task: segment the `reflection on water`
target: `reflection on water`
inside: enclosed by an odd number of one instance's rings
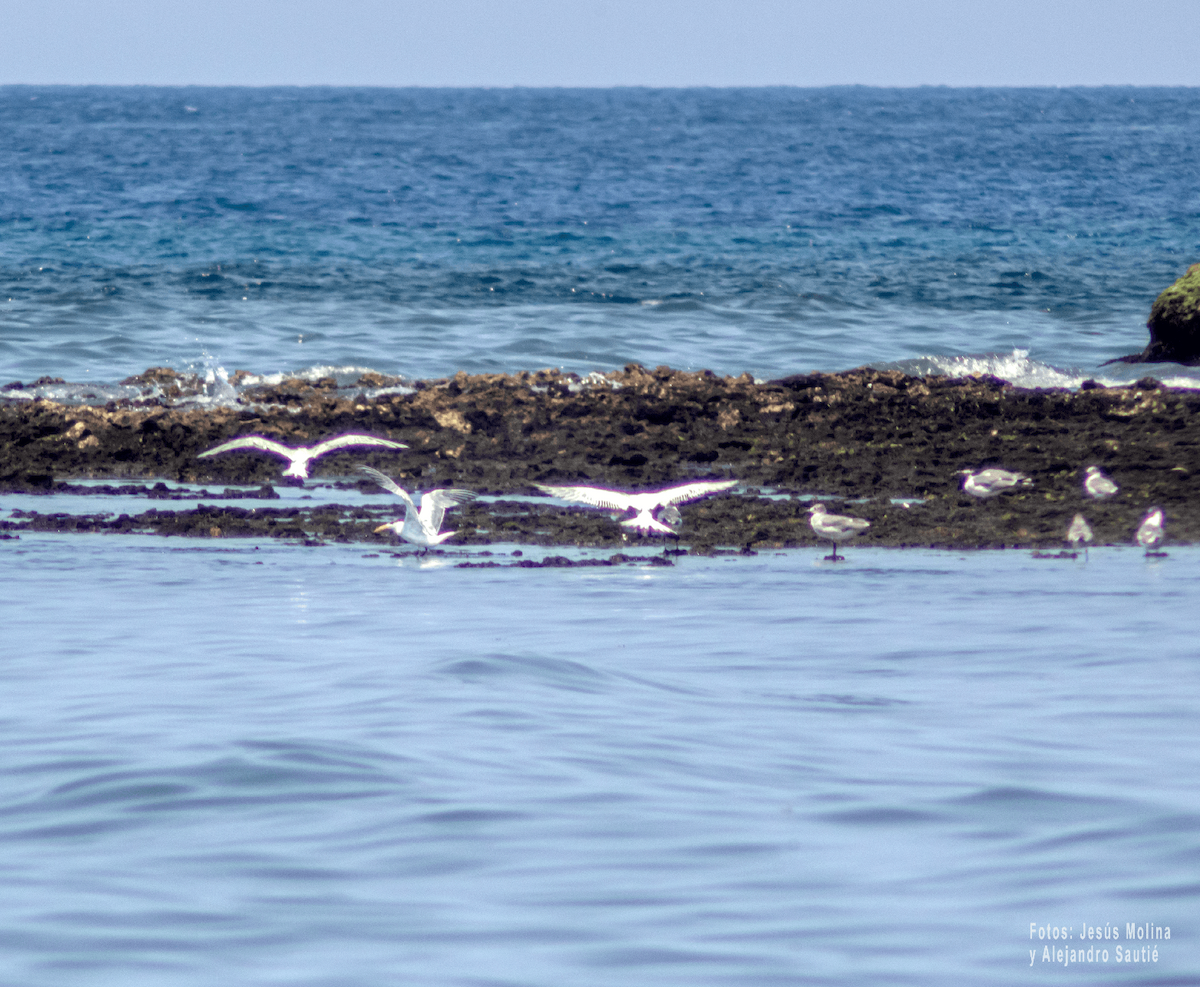
[[[288,601],[295,612],[294,621],[299,624],[306,624],[307,621],[309,605],[308,594],[302,586],[298,585],[293,589]]]

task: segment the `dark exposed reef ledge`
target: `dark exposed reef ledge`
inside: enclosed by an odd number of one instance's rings
[[[410,450],[392,455],[360,449],[318,460],[313,477],[346,477],[359,462],[374,465],[411,487],[462,486],[492,495],[533,494],[533,482],[643,487],[703,476],[737,477],[751,489],[859,500],[845,510],[873,521],[861,544],[981,547],[1062,545],[1062,534],[1076,510],[1090,517],[1099,542],[1127,543],[1147,507],[1163,507],[1170,542],[1200,541],[1200,393],[1163,387],[1148,379],[1120,389],[1085,385],[1080,391],[1018,389],[997,378],[916,377],[870,370],[795,376],[769,382],[630,365],[624,371],[585,379],[553,371],[507,375],[466,375],[414,384],[410,393],[341,397],[334,388],[293,380],[256,391],[253,404],[210,408],[67,406],[44,400],[0,403],[0,491],[48,492],[64,480],[162,478],[196,483],[254,485],[277,482],[282,468],[274,457],[235,454],[199,461],[198,453],[237,434],[266,434],[291,444],[308,443],[345,431],[367,432],[407,443]],[[767,547],[812,544],[804,501],[753,496],[717,498],[685,507],[682,541],[702,551],[720,545]],[[620,546],[622,532],[605,514],[514,503],[475,505],[454,513],[464,545],[506,541]],[[996,464],[1032,475],[1035,486],[985,502],[972,501],[959,491],[956,470]],[[244,509],[230,507],[195,519],[195,534],[257,534]],[[1081,499],[1082,469],[1095,462],[1121,483],[1120,495],[1102,504]],[[318,507],[271,526],[296,537],[323,537]],[[339,536],[369,541],[366,520],[350,524],[346,507]]]

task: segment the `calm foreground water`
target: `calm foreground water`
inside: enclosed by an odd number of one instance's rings
[[[833,984],[1190,983],[1199,971],[1200,679],[1195,643],[1200,551],[1184,547],[1149,562],[1135,549],[1095,549],[1089,563],[1036,560],[1026,553],[849,549],[847,564],[823,564],[819,547],[747,558],[682,558],[674,569],[460,570],[445,561],[366,557],[362,546],[204,545],[147,536],[23,536],[0,551],[6,590],[0,860],[0,984],[47,984]],[[1116,963],[1116,941],[1100,939],[1110,961],[1067,966],[1043,960],[1045,946],[1078,948],[1083,927],[1119,927],[1123,948],[1127,924],[1171,927],[1155,962]],[[1068,940],[1030,938],[1030,925],[1068,928]]]

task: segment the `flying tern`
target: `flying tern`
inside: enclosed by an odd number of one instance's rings
[[[290,447],[279,442],[262,436],[252,435],[244,436],[231,440],[199,454],[199,459],[235,450],[251,450],[269,453],[289,460],[289,467],[283,472],[283,477],[294,477],[302,480],[308,478],[310,463],[318,457],[340,449],[358,447],[379,447],[395,449],[407,449],[404,444],[373,436],[356,434],[343,434],[326,440],[310,447]]]
[[[368,466],[359,466],[359,471],[370,476],[381,486],[401,499],[405,506],[404,518],[381,525],[375,529],[376,533],[390,531],[406,541],[423,547],[422,555],[431,546],[440,544],[454,535],[457,531],[441,532],[440,528],[446,511],[454,506],[475,500],[477,496],[474,492],[461,489],[439,489],[428,491],[421,495],[419,510],[411,495],[385,474]]]
[[[741,481],[735,480],[693,482],[652,491],[633,492],[578,486],[533,485],[553,497],[572,503],[615,511],[635,511],[634,516],[620,522],[622,526],[647,534],[674,536],[682,517],[674,506],[729,490]]]

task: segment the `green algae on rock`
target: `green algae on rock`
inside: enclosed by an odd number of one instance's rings
[[[1153,305],[1147,325],[1150,332],[1150,341],[1144,352],[1119,358],[1113,362],[1135,363],[1170,362],[1191,366],[1200,365],[1200,262],[1190,266],[1184,274],[1158,296]]]

